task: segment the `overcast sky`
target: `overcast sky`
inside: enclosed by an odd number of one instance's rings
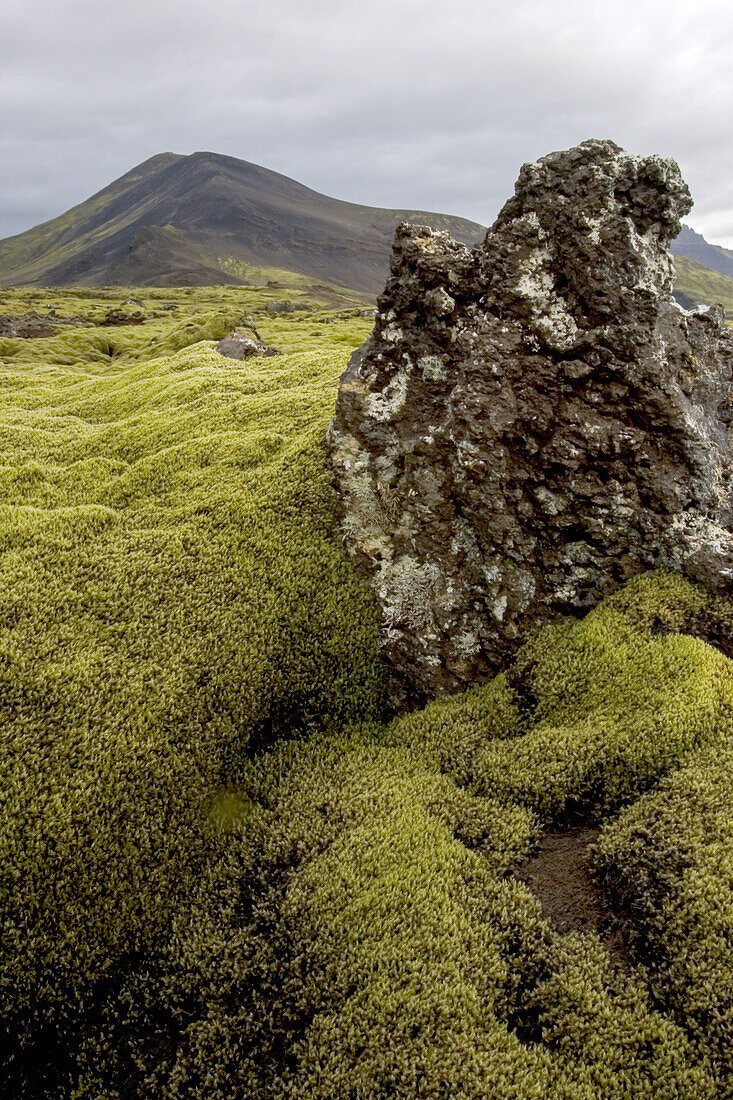
[[[611,138],[633,152],[671,155],[678,161],[696,199],[689,223],[710,240],[733,248],[733,0],[277,0],[0,0],[0,238],[62,213],[156,152],[209,150],[239,157],[277,170],[331,196],[371,205],[436,210],[490,223],[511,191],[521,163],[591,137]]]

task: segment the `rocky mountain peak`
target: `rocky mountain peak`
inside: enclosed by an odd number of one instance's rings
[[[634,574],[657,565],[680,569],[716,588],[733,578],[733,510],[731,449],[733,340],[718,308],[685,312],[673,300],[670,243],[692,205],[689,190],[673,160],[629,155],[613,142],[594,140],[523,166],[511,197],[480,245],[472,249],[424,226],[404,224],[397,229],[388,279],[371,339],[353,355],[341,384],[329,440],[341,497],[344,539],[360,569],[368,576],[382,608],[384,651],[393,672],[393,702],[404,707],[492,676],[530,630],[559,616],[582,613]]]

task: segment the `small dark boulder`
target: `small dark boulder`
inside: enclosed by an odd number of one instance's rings
[[[100,323],[106,327],[123,326],[144,324],[146,317],[140,309],[136,309],[132,312],[128,312],[123,308],[115,307],[110,309],[106,312],[104,320]],[[129,298],[125,305],[131,302]]]
[[[220,341],[217,345],[217,350],[222,356],[237,360],[242,360],[255,356],[274,356],[282,353],[278,349],[261,343],[248,333],[234,332]]]

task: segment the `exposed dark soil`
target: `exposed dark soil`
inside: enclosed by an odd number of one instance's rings
[[[586,930],[598,933],[613,960],[620,964],[628,964],[629,960],[622,925],[617,921],[617,916],[605,902],[591,872],[591,847],[600,834],[597,827],[579,824],[562,830],[549,830],[543,835],[533,856],[516,870],[516,876],[530,888],[540,901],[544,917],[561,933]]]
[[[41,316],[33,310],[24,314],[15,316],[0,315],[0,337],[32,339],[56,336],[59,332],[61,327],[69,326],[74,327],[92,327],[101,323],[90,318],[78,316],[62,317],[53,312]]]
[[[0,315],[0,337],[19,338],[36,338],[56,335],[58,331],[58,319],[54,316],[41,316],[34,312],[31,312],[18,317]]]
[[[704,609],[692,618],[685,626],[685,631],[701,639],[719,650],[727,657],[733,659],[733,624],[724,617],[711,613],[709,607]]]

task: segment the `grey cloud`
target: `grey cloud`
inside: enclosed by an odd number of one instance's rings
[[[591,136],[611,137],[633,151],[675,155],[691,185],[697,204],[690,223],[711,238],[733,246],[733,213],[730,202],[732,89],[728,0],[608,0],[603,5],[577,0],[374,0],[367,6],[357,0],[130,0],[122,6],[92,0],[6,0],[0,28],[0,112],[4,121],[0,152],[0,237],[63,211],[155,152],[210,149],[262,163],[334,196],[375,205],[435,209],[489,222],[511,192],[520,163]]]

